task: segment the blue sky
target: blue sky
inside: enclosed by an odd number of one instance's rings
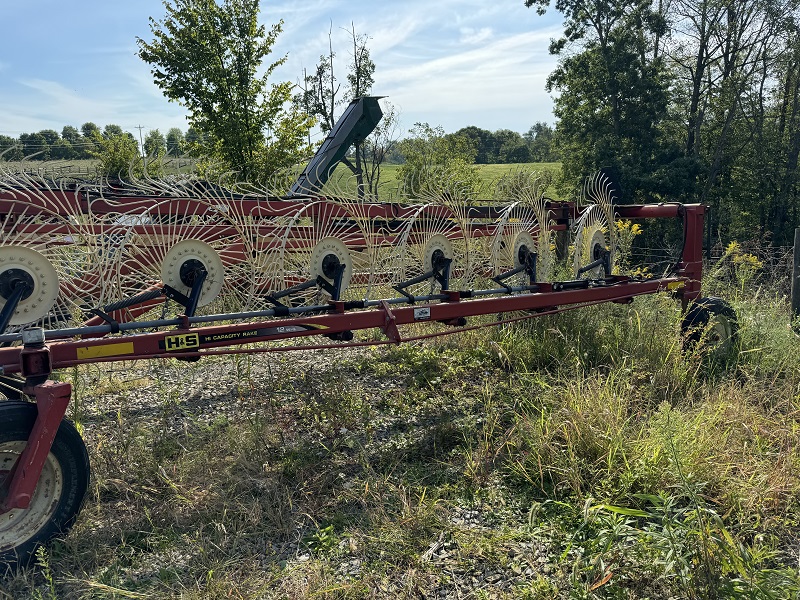
[[[418,121],[441,126],[449,133],[469,124],[492,130],[507,128],[523,133],[536,121],[553,122],[551,97],[544,89],[546,77],[556,65],[547,50],[550,39],[560,34],[560,17],[553,10],[542,18],[520,0],[263,0],[260,19],[268,26],[283,18],[285,28],[275,44],[273,57],[288,55],[287,63],[276,72],[276,78],[298,82],[304,67],[311,70],[327,47],[331,28],[340,74],[344,77],[349,48],[347,27],[370,36],[369,47],[376,66],[374,94],[384,96],[398,108],[402,134]],[[136,56],[136,36],[151,40],[147,17],[162,18],[165,10],[160,0],[86,0],[79,2],[59,0],[6,0],[0,3],[0,19],[4,25],[0,56],[0,134],[16,137],[21,133],[75,126],[91,120],[101,127],[112,122],[138,136],[137,126],[166,133],[170,127],[188,128],[184,111],[178,104],[168,102],[153,83],[149,67]]]

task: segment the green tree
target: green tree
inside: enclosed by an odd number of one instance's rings
[[[95,149],[91,151],[92,156],[99,159],[98,171],[101,175],[114,178],[126,179],[131,176],[139,177],[144,173],[144,167],[137,143],[133,136],[125,133],[106,136],[95,132]]]
[[[488,164],[493,161],[494,139],[492,132],[475,126],[469,126],[456,131],[454,135],[466,137],[470,139],[476,151],[475,164]]]
[[[269,65],[259,74],[263,60],[269,55],[282,28],[282,20],[267,32],[264,26],[258,24],[259,0],[225,0],[220,4],[212,0],[166,0],[166,17],[161,21],[150,18],[150,28],[154,38],[150,43],[137,37],[138,56],[149,64],[156,84],[170,100],[177,101],[188,109],[192,126],[209,137],[208,155],[213,159],[222,162],[225,168],[238,171],[247,179],[267,176],[277,169],[289,166],[307,152],[304,141],[312,121],[294,107],[285,107],[291,96],[291,83],[283,82],[269,86],[269,80],[276,68],[285,62],[285,56]]]
[[[352,53],[347,76],[348,86],[348,97],[352,99],[359,98],[367,95],[371,92],[374,80],[375,65],[371,58],[367,43],[369,38],[365,35],[356,33],[355,26],[351,23],[350,35],[352,43]],[[368,162],[366,154],[368,150],[365,140],[355,140],[354,149],[355,164],[346,163],[356,177],[359,198],[364,197],[365,185],[364,169]],[[367,174],[370,189],[377,192],[378,181],[373,181],[370,176],[379,178],[381,162],[376,163],[376,159],[381,157],[380,153],[373,152],[377,149],[373,143],[371,159],[372,168]],[[378,137],[392,130],[390,121],[395,117],[392,109],[383,116],[384,125],[378,133]]]
[[[528,162],[530,156],[530,152],[522,136],[518,133],[507,129],[498,130],[493,133],[493,161],[491,162],[502,164],[521,162]]]
[[[341,86],[335,75],[335,60],[336,55],[333,49],[332,30],[328,31],[328,50],[327,54],[320,55],[318,63],[311,74],[304,73],[303,81],[300,85],[301,92],[293,96],[294,103],[308,114],[315,118],[322,132],[326,133],[333,129],[336,119],[336,108],[346,101],[338,96]]]
[[[780,132],[780,104],[791,96],[791,78],[784,78],[782,65],[792,61],[792,31],[796,31],[798,21],[797,0],[673,0],[668,17],[674,29],[681,32],[668,47],[671,68],[678,83],[674,109],[680,123],[686,162],[693,166],[685,198],[711,205],[709,220],[718,240],[755,236],[755,223],[760,222],[763,236],[779,243],[790,243],[795,221],[791,209],[785,202],[781,184],[786,174],[787,140]]]
[[[335,60],[336,54],[333,49],[332,32],[328,32],[328,53],[320,56],[319,62],[311,74],[305,74],[301,86],[301,92],[293,97],[295,105],[317,119],[323,133],[329,132],[335,124],[339,107],[353,100],[370,94],[374,83],[374,74],[376,67],[371,58],[368,46],[369,37],[356,32],[353,23],[348,31],[352,44],[351,60],[346,76],[347,86],[340,96],[341,86],[335,74]],[[386,133],[396,131],[396,113],[393,107],[389,106],[384,114],[382,126],[375,132],[373,141],[355,140],[352,163],[348,157],[342,161],[356,177],[359,197],[363,197],[367,189],[374,193],[378,186],[381,164],[385,158],[385,153],[377,150],[377,146],[385,147]],[[375,162],[380,156],[380,162]]]
[[[203,134],[193,127],[189,127],[185,137],[185,150],[190,156],[197,157],[203,156],[208,153],[206,148],[205,137]]]
[[[81,133],[84,138],[89,139],[94,139],[96,134],[100,134],[100,129],[95,123],[91,122],[85,122],[81,127]]]
[[[107,137],[108,138],[123,135],[124,133],[123,129],[119,125],[113,124],[107,124],[104,128],[102,133],[103,137]]]
[[[404,193],[410,197],[427,196],[445,196],[452,199],[463,199],[476,196],[480,188],[480,181],[474,162],[476,151],[472,142],[464,136],[446,135],[440,126],[432,127],[427,123],[416,123],[410,132],[411,136],[398,143],[406,162],[399,168],[398,174]]]
[[[62,128],[61,137],[63,142],[69,145],[70,149],[70,155],[67,157],[71,159],[78,158],[82,158],[84,151],[83,144],[84,146],[84,141],[79,130],[73,126],[65,126]]]
[[[173,127],[168,132],[166,138],[166,143],[167,155],[176,157],[181,156],[184,152],[184,147],[186,143],[183,132],[179,128]]]
[[[666,21],[650,0],[597,0],[588,11],[582,0],[557,0],[556,7],[565,17],[563,36],[551,43],[550,52],[561,56],[558,66],[548,79],[547,90],[558,92],[553,109],[557,118],[556,139],[562,158],[562,182],[567,190],[576,190],[585,175],[602,167],[613,168],[627,184],[623,187],[628,200],[647,200],[669,193],[663,184],[664,177],[658,173],[670,156],[669,141],[662,136],[662,124],[667,114],[671,78],[659,49],[666,30]],[[549,4],[549,0],[526,0],[525,4],[543,11]]]
[[[148,133],[144,140],[144,152],[147,157],[152,157],[159,158],[165,155],[167,150],[167,145],[165,137],[160,132],[157,128]]]
[[[46,144],[49,146],[54,146],[60,139],[60,135],[55,130],[49,129],[45,129],[47,130],[42,130],[38,133],[45,139]]]
[[[383,164],[388,161],[390,155],[397,145],[396,141],[399,124],[399,119],[395,107],[387,102],[383,108],[383,117],[372,133],[362,144],[363,158],[364,180],[367,192],[374,199],[378,199]]]
[[[75,146],[80,145],[82,141],[81,139],[81,135],[78,129],[72,126],[64,126],[61,133],[61,137],[72,145]]]
[[[24,155],[22,149],[18,140],[9,136],[0,135],[0,160],[9,161],[18,161],[23,159]]]
[[[24,156],[33,160],[48,160],[50,153],[50,147],[45,137],[40,133],[24,133],[20,135],[19,141],[22,146]]]
[[[56,160],[68,160],[76,157],[76,152],[70,143],[70,142],[60,137],[50,148],[50,158]]]
[[[555,151],[553,142],[554,134],[554,128],[543,122],[537,122],[522,136],[528,145],[532,162],[554,162],[559,160],[559,156]]]
[[[94,156],[93,152],[97,150],[96,143],[97,137],[101,135],[101,130],[94,122],[86,122],[81,126],[82,142],[79,158],[90,158]]]
[[[776,159],[777,188],[770,205],[764,208],[762,220],[762,230],[768,230],[767,223],[779,226],[775,228],[783,236],[777,236],[776,243],[790,243],[792,233],[800,221],[800,171],[799,167],[800,149],[800,17],[790,29],[787,37],[786,52],[781,56],[777,71],[779,92],[772,112],[775,116],[775,136],[779,150]]]

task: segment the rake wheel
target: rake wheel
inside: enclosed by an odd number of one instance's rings
[[[300,289],[303,285],[316,281],[320,275],[329,285],[334,283],[336,265],[344,265],[340,300],[353,300],[364,299],[369,296],[373,283],[368,239],[361,220],[355,218],[345,205],[328,200],[305,203],[290,215],[271,218],[275,234],[256,239],[252,254],[266,257],[258,265],[256,278],[269,286],[279,295],[286,290],[290,292],[285,301],[295,306],[323,305],[332,299],[330,292],[324,285],[313,285]],[[261,292],[269,291],[262,285]]]
[[[470,284],[474,275],[468,249],[468,242],[459,219],[449,207],[432,203],[415,207],[411,215],[402,227],[396,241],[396,251],[389,256],[389,261],[396,285],[418,278],[438,267],[444,267],[443,259],[449,260],[449,289],[466,289]],[[437,294],[442,291],[441,283],[434,276],[404,288],[406,292],[414,296]]]
[[[10,325],[23,325],[40,320],[50,312],[59,294],[58,275],[52,264],[36,250],[22,246],[2,246],[0,250],[0,309],[4,306],[18,288],[24,287],[25,289],[14,312],[9,321]]]
[[[252,265],[246,252],[241,228],[227,213],[224,205],[185,199],[166,199],[142,212],[107,215],[115,245],[109,252],[115,256],[113,280],[118,300],[134,298],[143,293],[169,285],[185,295],[190,292],[195,271],[202,268],[207,272],[198,303],[207,312],[217,313],[247,310],[252,302]],[[174,308],[179,313],[183,311],[179,305]]]
[[[585,209],[576,224],[575,245],[573,257],[573,266],[575,278],[600,279],[601,273],[608,278],[612,273],[617,250],[614,222],[609,219],[608,212],[600,205],[592,205]],[[610,266],[609,273],[598,261],[602,260],[606,254],[605,264]]]
[[[491,256],[493,276],[523,266],[527,252],[536,254],[536,267],[537,281],[547,280],[550,274],[553,262],[548,232],[547,224],[542,225],[534,209],[518,202],[508,206],[496,224],[491,246]],[[530,284],[530,278],[524,271],[505,281],[510,285],[521,286]]]
[[[345,243],[333,236],[321,239],[313,248],[311,254],[311,261],[310,278],[315,279],[322,278],[330,284],[334,284],[341,269],[342,272],[340,282],[340,291],[344,292],[348,289],[353,273],[353,259]]]
[[[196,240],[183,240],[172,246],[165,256],[161,266],[161,278],[163,283],[175,289],[184,295],[188,297],[199,274],[203,270],[207,275],[199,295],[198,306],[204,306],[216,299],[222,289],[224,282],[224,266],[220,257],[208,243]]]
[[[20,277],[34,285],[35,291],[22,300],[10,323],[14,327],[33,324],[52,330],[74,325],[83,320],[83,311],[97,306],[109,297],[108,280],[109,260],[103,249],[103,236],[88,216],[65,216],[21,200],[4,204],[5,214],[0,215],[0,245],[3,259],[0,278],[0,293],[2,305],[9,297],[9,293]],[[5,278],[5,292],[2,286]]]

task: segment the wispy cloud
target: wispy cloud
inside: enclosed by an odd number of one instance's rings
[[[383,83],[394,84],[416,80],[422,80],[443,75],[448,77],[455,73],[463,74],[476,81],[480,81],[497,73],[521,65],[527,65],[524,72],[530,72],[536,63],[552,63],[552,59],[547,53],[547,41],[551,36],[550,31],[519,34],[498,39],[489,44],[467,50],[456,49],[449,55],[382,72],[378,75]],[[518,69],[508,73],[515,76],[519,74]]]
[[[117,124],[126,130],[132,131],[140,124],[148,129],[159,129],[165,132],[171,127],[186,127],[182,109],[176,105],[168,103],[162,98],[162,102],[158,103],[145,99],[132,87],[129,91],[106,96],[101,100],[95,99],[97,95],[80,93],[57,82],[38,79],[26,79],[19,82],[29,90],[29,101],[21,105],[18,103],[11,119],[19,124],[15,129],[28,132],[54,128],[60,131],[62,125],[71,125],[78,126],[87,121],[93,121],[102,127],[107,124]]]
[[[471,28],[462,28],[460,32],[461,36],[459,40],[460,43],[465,44],[473,45],[481,43],[491,38],[493,34],[493,30],[487,26],[478,30]]]
[[[377,56],[387,53],[400,46],[413,37],[423,26],[426,20],[411,15],[407,15],[399,19],[391,22],[385,22],[381,24],[376,28],[366,31],[370,37],[370,47],[372,52]]]
[[[545,89],[546,78],[553,68],[553,59],[547,54],[547,43],[553,31],[525,33],[501,38],[477,47],[463,45],[449,55],[376,73],[376,88],[401,108],[406,122],[427,121],[451,131],[470,124],[489,129],[504,128],[521,129],[537,121],[552,121],[551,100]]]
[[[83,114],[92,114],[98,112],[105,112],[110,104],[106,101],[95,100],[80,94],[76,90],[68,88],[60,82],[30,78],[18,80],[21,85],[36,92],[37,100],[49,102],[54,112],[61,114],[70,114],[78,110]]]

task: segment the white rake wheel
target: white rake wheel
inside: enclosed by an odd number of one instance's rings
[[[553,259],[547,224],[542,225],[535,210],[518,202],[508,206],[496,224],[491,246],[492,269],[495,276],[522,266],[527,252],[536,254],[536,269],[537,281],[548,281],[551,274]],[[514,286],[528,285],[530,281],[528,273],[522,272],[506,280],[507,284]]]
[[[69,216],[50,211],[21,199],[4,205],[8,212],[0,216],[0,243],[5,261],[5,270],[17,268],[24,271],[30,267],[36,293],[24,299],[20,304],[28,308],[16,312],[11,322],[11,326],[36,325],[51,330],[74,326],[82,321],[87,310],[97,307],[109,296],[108,281],[109,259],[103,252],[102,234],[87,215]],[[41,296],[44,287],[49,288],[45,296]],[[5,276],[13,279],[13,271]]]
[[[608,212],[602,205],[592,205],[584,209],[576,224],[575,246],[573,257],[573,269],[576,277],[594,279],[604,276],[610,276],[611,272],[605,273],[602,265],[598,265],[582,273],[578,271],[599,259],[606,252],[610,253],[608,261],[613,272],[616,256],[616,238],[614,221],[609,218]]]
[[[468,242],[462,225],[454,211],[444,205],[431,203],[417,207],[401,229],[396,242],[396,251],[389,259],[395,279],[394,286],[414,279],[433,270],[436,265],[436,260],[443,258],[450,260],[449,273],[449,290],[467,289],[471,284],[474,277]],[[433,277],[404,288],[406,292],[414,296],[432,295],[442,291],[441,283]]]
[[[609,261],[612,272],[615,267],[617,248],[617,239],[614,216],[614,207],[615,193],[613,183],[603,172],[597,172],[585,180],[581,195],[580,204],[584,207],[575,227],[576,233],[573,265],[575,276],[583,278],[599,278],[603,269],[600,265],[582,273],[577,272],[582,268],[594,262],[605,252],[610,253]],[[610,276],[611,272],[603,275]]]
[[[19,286],[25,286],[27,290],[20,299],[8,323],[12,325],[23,325],[40,320],[50,312],[59,294],[59,285],[57,272],[51,263],[38,251],[22,246],[1,246],[0,251],[0,309],[4,308]]]
[[[218,203],[184,199],[165,199],[145,211],[134,211],[107,217],[115,224],[108,229],[114,232],[115,248],[114,282],[117,300],[121,301],[169,285],[186,296],[191,290],[194,273],[201,268],[206,269],[207,275],[201,289],[198,307],[203,307],[203,313],[235,312],[248,309],[252,302],[252,262],[244,244],[241,228]],[[180,314],[184,309],[178,303],[173,311]],[[135,317],[139,316],[134,305],[131,309]]]
[[[206,274],[205,280],[200,290],[197,306],[201,307],[209,304],[218,297],[222,289],[224,282],[225,269],[222,260],[211,245],[205,242],[191,239],[178,242],[169,249],[165,256],[161,266],[161,276],[162,282],[186,296],[190,296],[199,273],[203,270]]]
[[[279,293],[292,288],[293,292],[280,301],[295,306],[324,305],[332,299],[329,289],[322,285],[313,285],[303,289],[294,289],[301,285],[316,281],[319,275],[330,285],[334,285],[336,265],[345,265],[340,288],[339,300],[360,300],[369,297],[373,284],[370,243],[361,220],[355,218],[345,205],[328,200],[321,200],[305,204],[289,216],[274,219],[276,229],[274,239],[261,241],[261,247],[274,246],[278,254],[272,253],[256,277],[261,280],[274,282],[274,291]],[[264,269],[279,269],[279,272],[270,272]]]
[[[334,285],[338,282],[340,292],[344,292],[349,288],[353,273],[353,259],[345,243],[335,237],[325,237],[318,242],[312,250],[310,260],[310,271],[309,275],[312,280],[324,279],[329,285]]]

